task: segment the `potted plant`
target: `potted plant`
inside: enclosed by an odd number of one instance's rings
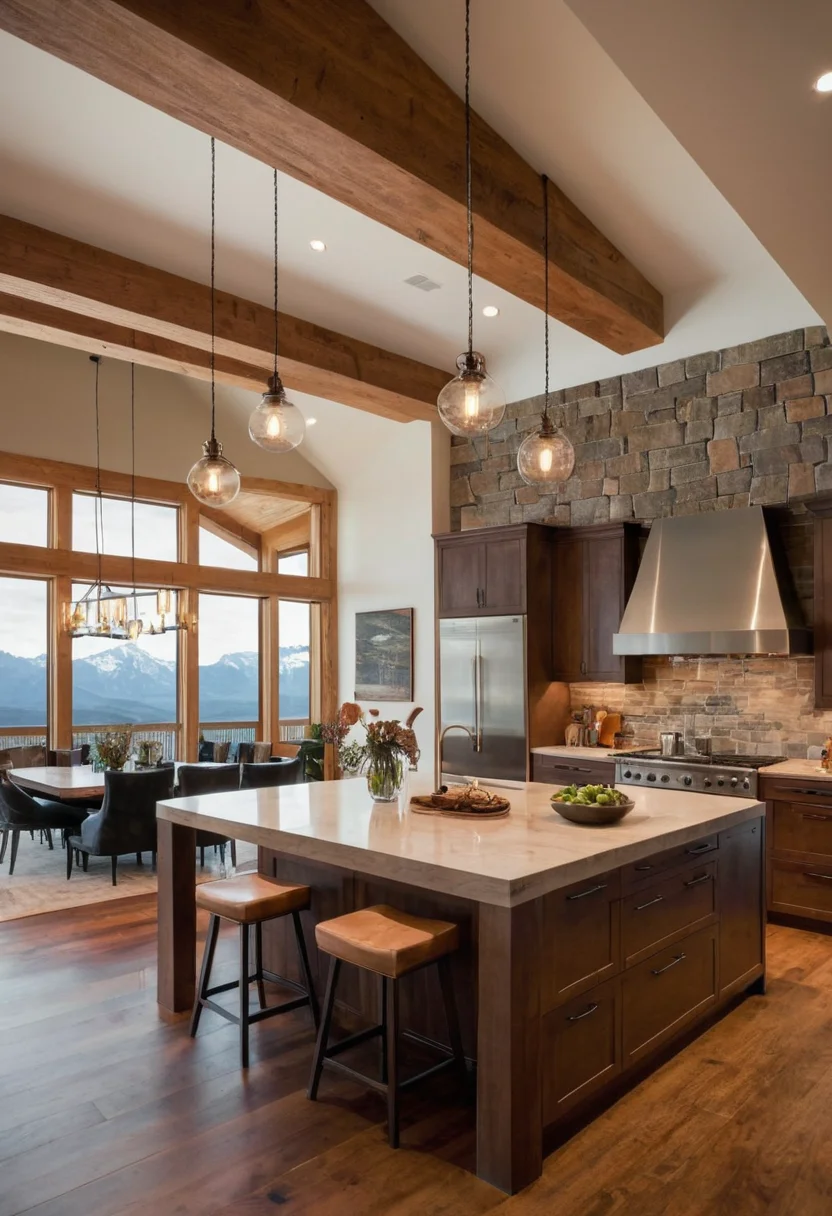
[[[410,766],[416,762],[418,751],[415,732],[397,720],[365,722],[366,738],[363,748],[365,769],[369,792],[375,802],[391,802],[396,801],[405,783]]]

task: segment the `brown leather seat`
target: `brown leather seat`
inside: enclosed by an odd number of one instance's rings
[[[283,884],[254,873],[247,873],[227,879],[222,879],[198,885],[196,889],[196,904],[215,915],[242,924],[252,924],[305,909],[310,905],[310,890],[308,886]]]
[[[317,947],[336,958],[393,979],[441,958],[457,949],[459,942],[459,927],[452,923],[413,916],[389,906],[376,905],[316,924]]]

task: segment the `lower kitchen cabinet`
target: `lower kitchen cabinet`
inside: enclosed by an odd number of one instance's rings
[[[650,1052],[661,1046],[697,1017],[702,1015],[715,1003],[717,991],[717,929],[710,926],[684,938],[672,946],[651,956],[627,972],[623,979],[622,1018],[623,1060],[625,1065],[637,1063]]]
[[[820,924],[832,923],[832,783],[762,775],[759,796],[767,801],[767,906],[770,914],[816,921]]]
[[[616,870],[545,896],[543,902],[543,932],[544,952],[542,978],[544,1008],[549,1008],[591,987],[607,976],[620,971],[620,876]]]
[[[542,1053],[547,1065],[543,1075],[542,1104],[544,1126],[554,1123],[573,1107],[612,1080],[621,1072],[621,988],[619,979],[596,986],[589,992],[554,1010],[544,1018],[542,1028]]]
[[[725,997],[745,987],[746,978],[763,964],[765,946],[763,867],[764,829],[762,821],[753,821],[725,831],[720,836],[718,893],[719,901],[720,996]]]

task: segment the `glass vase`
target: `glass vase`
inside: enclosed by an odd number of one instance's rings
[[[374,802],[391,803],[397,801],[403,789],[407,775],[407,764],[405,758],[398,754],[382,754],[372,758],[367,762],[366,775],[368,790]]]

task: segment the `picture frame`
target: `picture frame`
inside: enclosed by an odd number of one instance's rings
[[[411,702],[413,698],[413,626],[414,610],[409,608],[386,610],[374,610],[356,613],[356,652],[355,700],[360,701],[382,701]]]

